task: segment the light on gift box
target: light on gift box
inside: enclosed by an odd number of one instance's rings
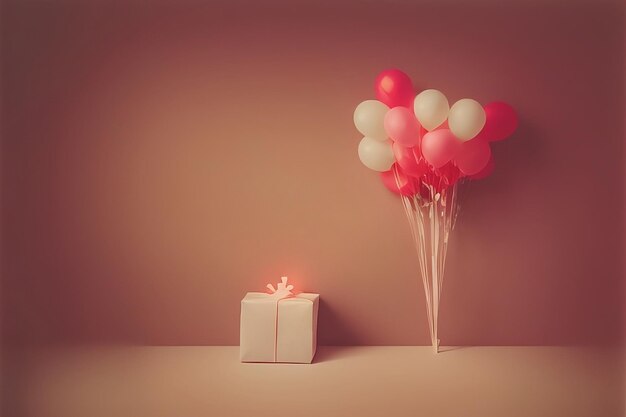
[[[294,294],[294,286],[288,283],[288,277],[282,277],[276,288],[271,284],[266,284],[271,293],[248,292],[241,303],[240,348],[240,358],[242,362],[277,362],[310,363],[315,355],[316,347],[317,320],[319,305],[319,294],[303,293]]]

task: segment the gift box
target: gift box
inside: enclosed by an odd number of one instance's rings
[[[276,289],[269,283],[268,287],[272,293],[248,292],[241,302],[240,341],[240,358],[242,362],[272,362],[311,363],[316,351],[317,320],[319,305],[319,294],[305,293],[294,294],[292,285],[287,285],[287,277],[282,277]]]

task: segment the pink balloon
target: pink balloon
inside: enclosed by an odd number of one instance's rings
[[[472,180],[478,180],[483,179],[491,175],[495,169],[495,161],[492,154],[492,156],[487,164],[481,171],[476,174],[470,176],[468,177]]]
[[[435,168],[440,168],[453,159],[461,147],[461,143],[449,129],[439,129],[427,133],[422,139],[421,146],[421,151],[425,159],[429,163]]]
[[[404,146],[409,147],[413,147],[419,145],[420,135],[420,126],[414,114],[408,109],[404,107],[395,107],[387,112],[384,119],[384,127],[387,133],[392,140],[399,143]]]
[[[458,153],[454,159],[454,161],[459,170],[466,175],[473,175],[479,173],[488,163],[491,157],[491,150],[489,144],[485,139],[475,138],[463,143]]]
[[[418,147],[412,148],[403,146],[396,142],[392,146],[395,158],[398,164],[407,175],[418,178],[424,174],[428,168],[426,163],[421,157]]]
[[[397,69],[388,69],[380,73],[375,80],[375,90],[377,99],[391,108],[399,106],[408,107],[412,107],[415,94],[412,82],[408,75]]]
[[[395,193],[407,196],[412,196],[417,192],[419,185],[419,180],[406,175],[400,167],[395,163],[390,170],[381,173],[381,179],[386,188]],[[397,180],[394,171],[397,170],[398,176]]]
[[[479,134],[477,138],[485,139],[488,141],[497,141],[505,139],[515,131],[518,125],[518,118],[514,109],[506,103],[502,102],[493,102],[484,106],[486,117],[485,125]]]

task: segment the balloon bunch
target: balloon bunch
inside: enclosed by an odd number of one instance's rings
[[[475,100],[466,98],[457,101],[450,108],[448,100],[442,92],[434,89],[427,89],[415,95],[411,79],[400,70],[392,69],[379,74],[375,82],[376,100],[367,100],[359,104],[354,113],[354,125],[364,136],[358,147],[359,158],[366,167],[379,172],[384,185],[396,194],[407,195],[419,194],[424,198],[429,198],[431,186],[439,193],[464,178],[476,180],[489,176],[495,167],[489,142],[499,141],[511,135],[518,125],[517,115],[512,107],[502,102],[493,102],[483,106]]]
[[[490,143],[504,139],[513,133],[518,124],[517,115],[511,106],[502,102],[494,102],[483,106],[475,100],[467,98],[457,101],[450,107],[446,96],[438,90],[428,89],[416,94],[410,78],[400,70],[385,70],[375,79],[376,100],[368,100],[359,104],[354,113],[354,124],[364,136],[358,147],[359,158],[366,167],[379,172],[384,185],[392,191],[400,195],[417,251],[426,299],[431,342],[435,351],[439,352],[438,316],[449,236],[457,217],[457,183],[463,179],[475,180],[487,177],[495,169]]]

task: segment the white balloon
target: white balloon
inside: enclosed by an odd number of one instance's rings
[[[359,144],[358,149],[358,154],[361,161],[366,167],[376,171],[382,172],[390,170],[395,160],[391,144],[389,141],[382,141],[368,137],[364,137]]]
[[[480,103],[472,99],[467,98],[457,101],[450,109],[448,119],[449,128],[455,136],[464,142],[473,138],[481,131],[485,124],[486,118],[485,111]]]
[[[433,89],[429,89],[423,91],[415,97],[414,104],[414,113],[420,123],[425,129],[429,131],[433,130],[439,126],[448,118],[449,106],[448,100],[444,94],[438,90]]]
[[[364,136],[383,141],[387,139],[387,134],[384,128],[384,118],[389,108],[384,104],[376,100],[366,100],[359,104],[355,110],[354,115],[354,123],[356,127]]]

